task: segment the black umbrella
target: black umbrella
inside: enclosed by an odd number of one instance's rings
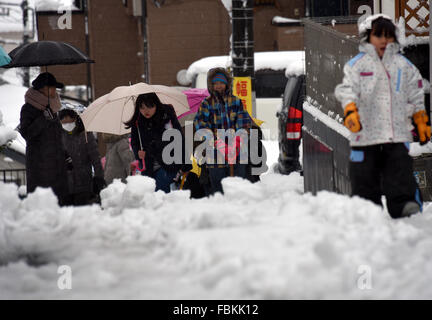
[[[2,67],[4,68],[25,67],[43,66],[56,65],[64,65],[86,63],[94,63],[94,60],[92,60],[78,49],[68,43],[53,41],[38,41],[19,46],[10,52],[9,55],[12,59],[10,63]]]

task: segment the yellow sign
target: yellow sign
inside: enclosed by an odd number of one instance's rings
[[[252,97],[251,78],[249,77],[234,77],[233,87],[233,91],[234,95],[241,99],[244,107],[249,113],[252,118]]]

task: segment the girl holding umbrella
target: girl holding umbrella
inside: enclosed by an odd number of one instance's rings
[[[138,95],[135,105],[134,113],[131,119],[125,123],[127,129],[131,128],[131,145],[136,158],[139,162],[140,169],[142,174],[154,178],[156,182],[156,190],[162,190],[167,193],[170,192],[170,185],[178,172],[183,173],[191,170],[193,166],[184,163],[184,134],[173,107],[170,105],[162,104],[155,92]],[[182,163],[177,163],[167,164],[164,160],[162,156],[164,148],[172,142],[162,140],[162,136],[166,129],[176,129],[181,133],[182,139]]]

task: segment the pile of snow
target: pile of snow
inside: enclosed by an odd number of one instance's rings
[[[3,116],[3,122],[4,126],[9,128],[7,137],[13,139],[12,144],[8,147],[22,154],[25,154],[25,150],[26,144],[24,139],[17,131],[13,130],[19,125],[20,119],[20,114],[21,108],[24,103],[24,94],[29,89],[20,85],[7,84],[0,86],[0,112]]]
[[[305,66],[305,58],[304,51],[274,51],[270,52],[255,52],[254,57],[254,65],[255,71],[266,69],[279,70],[285,70],[286,75],[297,75],[304,74]],[[219,67],[227,68],[232,66],[232,60],[230,56],[214,56],[212,57],[206,57],[192,63],[187,70],[186,76],[187,80],[192,81],[195,76],[200,73],[207,73],[208,70],[212,68]]]
[[[20,200],[16,186],[0,183],[0,299],[65,298],[218,299],[383,299],[432,298],[432,268],[432,237],[432,207],[428,204],[423,214],[397,221],[391,219],[383,209],[367,201],[322,191],[316,196],[302,193],[304,179],[295,173],[288,176],[273,174],[262,175],[262,182],[253,184],[239,178],[226,178],[222,183],[226,194],[198,200],[189,200],[189,192],[179,190],[169,194],[153,191],[154,181],[146,177],[138,176],[130,177],[126,185],[117,180],[101,193],[104,210],[97,206],[59,208],[52,192],[46,189],[38,189],[24,200]],[[61,275],[61,266],[71,269],[72,290],[59,290],[57,285]]]
[[[17,132],[10,128],[4,125],[3,120],[3,115],[1,111],[0,112],[0,147],[15,139],[17,136]]]

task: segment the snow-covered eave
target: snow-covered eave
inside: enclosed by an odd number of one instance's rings
[[[272,25],[281,26],[297,26],[301,25],[301,20],[289,18],[287,18],[279,16],[275,16],[272,20]]]

